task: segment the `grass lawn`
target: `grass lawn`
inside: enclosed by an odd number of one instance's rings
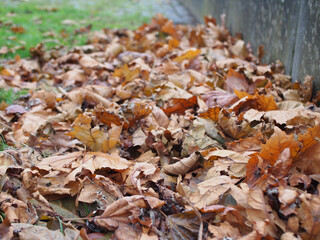
[[[2,0],[0,11],[0,58],[11,58],[17,55],[24,57],[29,57],[29,48],[37,45],[38,43],[43,42],[47,48],[60,45],[71,46],[81,45],[85,44],[88,34],[87,32],[81,32],[81,28],[85,30],[88,25],[92,25],[91,31],[106,28],[136,28],[144,22],[148,22],[154,13],[151,10],[151,5],[145,3],[149,1],[129,0],[92,0],[88,1],[84,0]],[[3,54],[5,52],[9,53]]]

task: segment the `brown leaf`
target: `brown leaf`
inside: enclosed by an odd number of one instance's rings
[[[113,75],[113,76],[120,77],[124,77],[125,81],[122,83],[122,87],[123,86],[128,83],[132,81],[138,77],[140,73],[140,68],[134,68],[133,70],[129,69],[128,65],[126,63],[124,66],[118,69],[116,69]]]
[[[219,126],[223,129],[224,133],[234,139],[239,139],[249,135],[249,134],[253,133],[254,129],[251,128],[249,123],[245,120],[239,120],[239,119],[232,111],[231,113],[223,109],[222,109],[219,115],[219,119],[218,122]]]
[[[170,239],[191,239],[189,238],[195,239],[198,237],[198,233],[200,225],[200,220],[196,213],[193,211],[184,211],[186,212],[170,215],[166,220],[166,221],[170,230]]]
[[[0,238],[4,240],[9,240],[13,238],[13,230],[14,230],[10,223],[9,219],[7,218],[6,217],[0,225]]]
[[[16,113],[21,114],[25,113],[28,111],[25,108],[20,105],[12,105],[8,106],[5,110],[5,113],[8,114],[18,114]]]
[[[14,26],[10,28],[11,31],[15,33],[21,34],[26,32],[26,30],[21,26]]]
[[[315,79],[311,76],[307,75],[308,76],[305,76],[303,83],[301,86],[301,95],[303,102],[306,102],[311,100],[313,89],[313,79]]]
[[[173,62],[169,61],[170,62],[163,63],[162,68],[161,68],[163,73],[166,74],[174,74],[180,71],[179,69]]]
[[[151,197],[147,197],[139,195],[134,195],[136,196],[126,197],[122,198],[116,201],[107,207],[101,216],[95,219],[94,220],[95,224],[102,227],[107,229],[113,231],[118,228],[122,224],[127,224],[136,222],[140,215],[140,211],[143,207],[143,209],[152,209],[160,207],[165,203],[157,198]]]
[[[177,175],[182,175],[189,171],[198,161],[201,155],[199,152],[194,152],[196,153],[192,153],[189,157],[184,158],[177,162],[173,164],[163,166],[164,171],[168,173],[168,174]]]
[[[76,84],[82,84],[88,80],[88,79],[85,75],[83,70],[79,69],[76,68],[68,71],[57,77],[57,79],[60,79],[64,84],[64,86],[68,86]]]
[[[301,205],[298,209],[298,217],[300,221],[301,225],[301,227],[305,229],[307,233],[304,237],[308,237],[310,239],[316,239],[316,236],[319,236],[320,232],[320,221],[318,217],[320,213],[320,200],[319,196],[310,196],[309,198],[305,192],[304,194],[300,195],[299,199],[301,200]]]
[[[260,151],[261,149],[261,142],[265,142],[265,137],[261,132],[257,132],[254,136],[240,139],[236,141],[228,143],[227,144],[228,151],[229,150],[235,151],[240,153],[251,152],[249,153]]]
[[[231,68],[230,68],[227,74],[225,82],[225,88],[227,92],[232,93],[234,92],[234,90],[242,91],[247,92],[249,89],[249,85],[246,80],[245,76],[236,71]]]
[[[210,205],[214,205],[218,203],[221,195],[222,195],[233,187],[232,181],[229,177],[225,176],[220,176],[218,177],[209,179],[200,183],[196,185],[196,191],[192,191],[192,193],[189,198],[192,203],[193,203],[195,207],[199,208],[203,208]]]
[[[100,152],[89,152],[84,155],[83,159],[78,159],[78,163],[74,165],[78,166],[64,179],[65,183],[67,183],[71,181],[76,181],[76,179],[77,175],[81,173],[83,170],[87,170],[91,172],[93,174],[96,170],[105,169],[109,169],[117,171],[121,171],[127,169],[131,164],[131,163],[123,158],[122,158],[115,152],[111,154],[104,153]]]
[[[92,203],[97,202],[99,206],[103,207],[107,205],[109,205],[116,200],[123,197],[122,193],[120,191],[117,185],[110,180],[110,179],[103,176],[98,175],[92,180],[91,180],[87,177],[86,176],[83,182],[83,187],[77,198],[77,202],[78,201],[89,203]]]
[[[233,227],[227,222],[222,222],[217,226],[213,225],[209,225],[208,228],[209,232],[213,234],[214,234],[214,236],[219,238],[223,238],[227,236],[233,238],[234,238],[240,235],[240,233],[238,229]]]
[[[4,192],[0,193],[0,202],[1,208],[4,212],[6,217],[10,223],[20,222],[21,223],[27,223],[34,224],[38,219],[38,217],[35,209],[33,205],[28,204],[20,200],[14,198],[10,195]]]
[[[175,38],[179,38],[179,35],[177,34],[177,30],[174,25],[172,20],[167,21],[161,28],[161,31],[165,33],[170,34],[171,36]]]
[[[52,231],[54,230],[49,230],[47,227],[31,225],[32,224],[18,223],[13,223],[12,225],[14,229],[14,231],[18,233],[20,239],[23,240],[45,239],[65,240],[63,239],[65,239],[62,233],[58,230]]]
[[[250,208],[246,209],[247,218],[253,225],[253,229],[257,230],[261,235],[269,235],[273,237],[277,237],[276,230],[276,226],[272,220],[272,215],[268,210],[268,205],[266,204],[262,190],[260,189],[254,188],[256,189],[249,189],[248,196],[248,203],[250,207]]]
[[[225,150],[217,150],[209,152],[209,154],[205,156],[205,159],[207,159],[212,162],[214,162],[214,166],[209,169],[206,175],[206,178],[213,178],[219,176],[220,176],[221,172],[225,173],[229,176],[236,178],[244,177],[246,172],[246,166],[249,159],[249,157],[242,155],[239,153],[233,151]]]
[[[271,169],[271,173],[277,180],[277,181],[287,176],[288,173],[291,168],[292,164],[292,159],[289,148],[285,148],[279,156],[278,160],[276,161],[274,165]]]
[[[301,154],[298,157],[294,162],[293,165],[294,166],[301,169],[309,175],[314,174],[319,174],[320,170],[320,144],[319,142],[315,144],[314,144],[306,150]]]
[[[319,142],[320,134],[320,126],[319,122],[317,122],[314,127],[309,127],[306,132],[307,133],[301,134],[298,136],[298,140],[299,142],[302,146],[300,150],[300,154],[306,151],[315,144]]]
[[[210,91],[201,96],[201,98],[205,101],[209,108],[218,107],[228,107],[232,105],[234,103],[238,101],[238,97],[234,94],[232,94],[222,91]]]

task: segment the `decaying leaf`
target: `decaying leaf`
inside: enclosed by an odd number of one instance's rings
[[[189,212],[185,212],[169,216],[166,221],[170,227],[170,238],[173,239],[179,239],[196,238],[198,237],[198,233],[200,226],[200,220],[196,214],[192,211],[187,211]]]

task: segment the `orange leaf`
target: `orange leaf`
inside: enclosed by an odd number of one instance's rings
[[[177,39],[173,38],[172,40],[171,38],[168,42],[169,48],[171,50],[178,47],[180,43]]]
[[[167,115],[171,115],[173,113],[183,114],[187,109],[193,107],[197,105],[197,98],[198,97],[194,96],[188,99],[176,99],[178,98],[172,99],[171,106],[170,106],[163,110]]]
[[[152,108],[146,105],[147,104],[139,103],[134,103],[134,105],[132,111],[132,116],[128,118],[129,124],[131,126],[136,122],[146,117],[152,112]]]
[[[221,109],[220,107],[209,108],[206,112],[200,114],[200,117],[205,118],[211,119],[212,120],[216,122],[219,120],[219,116]]]
[[[198,56],[201,52],[201,50],[197,49],[195,50],[188,50],[187,52],[180,56],[173,59],[174,61],[178,62],[182,62],[184,60],[191,60]]]
[[[254,95],[251,95],[246,92],[242,92],[235,89],[234,88],[234,92],[237,97],[241,99],[245,97],[247,97],[247,101],[242,103],[248,105],[248,103],[250,103],[249,105],[253,108],[258,108],[256,109],[262,111],[266,111],[277,110],[278,109],[277,105],[273,97],[274,96],[259,95],[257,91]],[[256,101],[251,101],[254,100]]]
[[[258,100],[259,99],[258,103],[260,106],[262,111],[266,111],[277,110],[278,108],[276,103],[273,97],[274,96],[257,95],[259,96]]]
[[[261,151],[259,155],[265,160],[269,162],[272,165],[278,160],[279,156],[283,151],[286,147],[290,149],[291,157],[294,158],[298,153],[300,149],[298,142],[295,139],[294,134],[287,135],[286,133],[277,127],[276,128],[275,126],[273,135],[268,139],[266,143],[261,145]]]
[[[318,124],[316,123],[314,127],[310,128],[312,127],[308,128],[308,129],[306,133],[298,136],[298,140],[302,145],[302,149],[301,147],[300,153],[302,153],[306,151],[309,148],[319,141],[320,135],[320,124]]]
[[[243,91],[239,91],[236,89],[234,89],[234,93],[239,99],[243,99],[242,98],[251,96],[253,96],[248,93]]]
[[[252,154],[251,157],[248,162],[246,168],[246,183],[251,187],[255,186],[258,182],[262,182],[268,178],[268,177],[267,173],[266,175],[264,169],[261,169],[259,165],[259,155],[255,154]]]
[[[112,124],[114,124],[118,126],[121,126],[122,124],[122,122],[119,116],[113,113],[105,111],[95,111],[95,114],[98,119],[103,123],[107,125],[109,127],[111,127]]]
[[[177,30],[176,30],[172,21],[173,20],[171,20],[167,21],[161,28],[161,31],[165,33],[170,34],[172,37],[177,38],[178,38]]]
[[[26,31],[23,27],[19,26],[14,26],[10,28],[11,31],[15,33],[21,34],[26,32]]]

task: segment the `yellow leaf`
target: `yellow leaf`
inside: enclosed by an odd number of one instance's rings
[[[91,128],[91,118],[82,114],[80,114],[76,119],[73,124],[73,131],[67,133],[67,135],[78,139],[92,150],[95,151],[107,152],[111,149],[115,147],[119,141],[119,137],[122,130],[122,126],[117,126],[112,123],[111,128],[107,133],[100,130],[98,126]]]
[[[265,111],[278,110],[277,104],[276,103],[273,97],[274,96],[257,95],[259,96],[259,100],[258,102],[261,108],[261,110]]]
[[[201,53],[201,50],[197,49],[195,50],[190,50],[185,53],[182,55],[173,59],[174,61],[178,62],[182,62],[184,60],[191,60],[193,59]]]
[[[240,91],[236,89],[234,89],[234,93],[240,100],[242,98],[252,96],[248,93],[243,91]]]
[[[127,64],[124,65],[124,66],[118,69],[117,68],[113,74],[113,76],[118,77],[124,77],[125,81],[122,85],[128,84],[127,83],[132,81],[138,77],[140,73],[140,69],[139,67],[132,69],[129,68]]]

